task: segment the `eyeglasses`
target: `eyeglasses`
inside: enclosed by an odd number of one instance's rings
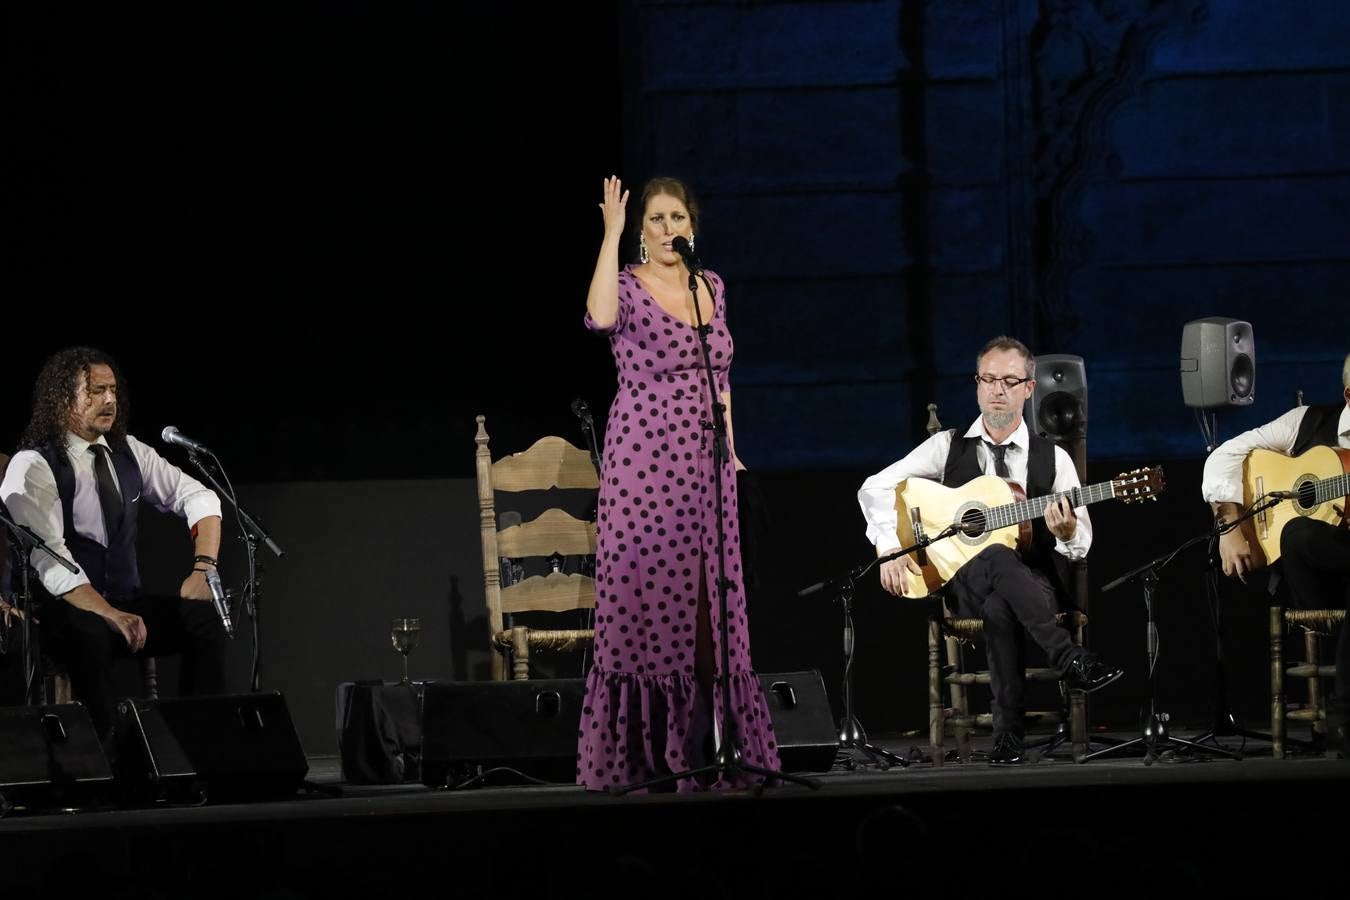
[[[1034,380],[1031,377],[1019,378],[1012,376],[997,377],[990,375],[982,375],[978,374],[974,376],[976,382],[988,386],[992,386],[1000,381],[1007,390],[1011,390],[1024,383]]]

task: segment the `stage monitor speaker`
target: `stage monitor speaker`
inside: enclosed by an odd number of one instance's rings
[[[120,788],[128,801],[208,802],[277,799],[295,794],[306,776],[309,767],[282,694],[270,693],[151,700],[130,698],[119,703],[116,736],[116,766]]]
[[[1251,405],[1254,401],[1255,354],[1252,326],[1248,322],[1222,317],[1208,317],[1184,324],[1180,355],[1180,371],[1184,403],[1187,407],[1207,409]]]
[[[773,674],[760,674],[760,679],[769,709],[779,752],[782,772],[827,772],[833,765],[838,748],[838,736],[822,677],[818,671]]]
[[[81,703],[59,705],[0,707],[0,814],[9,806],[46,810],[96,805],[112,800],[113,775],[100,741],[87,711]]]
[[[1088,416],[1088,398],[1084,359],[1080,356],[1061,354],[1047,354],[1036,358],[1035,384],[1032,396],[1027,401],[1024,417],[1033,432],[1044,438],[1058,442],[1080,440],[1086,436]]]
[[[584,693],[583,679],[548,679],[524,681],[428,683],[422,695],[422,783],[438,788],[473,777],[478,769],[506,768],[540,781],[571,784],[575,781],[577,744]],[[837,738],[823,681],[818,671],[760,675],[774,727],[784,771],[826,771],[832,766],[837,746]]]
[[[533,780],[569,784],[575,782],[577,743],[585,686],[582,678],[473,682],[432,682],[425,685],[422,697],[422,735],[421,764],[423,784],[440,788],[472,776],[478,769],[509,768]]]

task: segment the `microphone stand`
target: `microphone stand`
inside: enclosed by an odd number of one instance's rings
[[[702,268],[686,243],[677,237],[675,245],[686,262],[689,273],[688,286],[692,299],[712,419],[701,424],[712,433],[712,454],[715,504],[714,519],[717,532],[717,575],[715,587],[718,605],[721,672],[718,679],[722,703],[722,712],[714,760],[711,764],[629,785],[611,788],[611,794],[620,795],[636,790],[709,773],[716,773],[720,778],[748,774],[761,776],[766,782],[785,781],[815,789],[821,785],[815,780],[760,767],[745,761],[738,736],[733,729],[730,689],[729,627],[726,594],[731,582],[726,577],[724,510],[723,505],[723,467],[730,459],[725,416],[726,409],[717,390],[708,338],[713,326],[704,323],[697,294],[698,278],[703,276]],[[716,728],[718,724],[716,695],[713,691],[711,721]],[[704,276],[709,296],[715,299],[715,292]]]
[[[601,462],[598,442],[591,413],[585,400],[578,398],[573,401],[571,408],[582,426],[583,436],[587,443],[591,461],[599,479],[601,472]],[[584,678],[588,670],[590,659],[590,646],[582,651],[581,673]],[[583,613],[583,627],[589,629],[594,628],[594,608]],[[589,513],[589,520],[594,523],[598,516],[598,493],[591,505]],[[589,569],[583,560],[582,569],[584,574],[594,577],[595,571],[595,558],[591,555]]]
[[[1160,750],[1175,750],[1183,747],[1197,752],[1221,755],[1236,760],[1243,758],[1241,752],[1232,751],[1212,743],[1206,743],[1175,737],[1168,733],[1169,714],[1159,711],[1157,701],[1156,664],[1159,651],[1157,630],[1154,615],[1154,602],[1159,581],[1158,572],[1185,550],[1204,542],[1210,541],[1239,527],[1241,523],[1283,502],[1283,498],[1264,496],[1233,520],[1219,523],[1202,533],[1187,540],[1173,550],[1133,570],[1103,586],[1102,594],[1130,581],[1139,580],[1143,590],[1147,616],[1148,697],[1146,714],[1141,711],[1141,732],[1140,737],[1085,755],[1084,761],[1118,752],[1134,746],[1142,746],[1145,752],[1144,763],[1147,767],[1160,758]]]
[[[865,730],[853,712],[852,676],[855,632],[852,614],[855,583],[866,575],[874,566],[924,549],[933,543],[955,535],[963,530],[960,523],[955,523],[931,538],[924,534],[920,524],[915,544],[875,558],[852,569],[843,576],[808,586],[797,593],[798,598],[806,598],[821,592],[833,593],[842,605],[844,622],[843,635],[844,662],[843,689],[843,711],[838,730],[838,758],[843,756],[843,765],[852,771],[859,765],[874,763],[884,771],[894,766],[904,768],[910,764],[904,758],[869,742]],[[860,761],[858,755],[866,757]]]
[[[601,462],[597,437],[595,432],[593,418],[588,406],[584,400],[578,398],[572,402],[572,410],[579,420],[582,427],[584,437],[587,443],[591,460],[598,477],[601,467]]]
[[[248,576],[241,592],[242,596],[240,611],[246,613],[250,618],[253,654],[250,681],[250,692],[260,692],[260,634],[259,609],[262,604],[263,584],[261,574],[265,567],[256,560],[257,543],[261,540],[277,558],[283,557],[285,552],[254,517],[239,504],[223,465],[213,452],[204,448],[200,450],[188,447],[187,451],[190,462],[214,488],[217,494],[227,500],[235,512],[242,539],[245,543]],[[223,489],[200,454],[208,454],[228,487]]]
[[[12,544],[21,555],[20,576],[20,589],[15,595],[15,608],[20,612],[21,630],[21,663],[24,681],[24,702],[29,705],[45,705],[47,700],[45,684],[35,677],[39,655],[36,636],[31,627],[34,620],[34,614],[30,578],[30,563],[33,550],[42,550],[72,574],[79,574],[79,568],[69,560],[57,553],[30,528],[14,521],[4,505],[0,502],[0,521],[9,531]]]
[[[1247,729],[1239,723],[1228,701],[1227,676],[1224,645],[1223,613],[1219,585],[1219,570],[1221,563],[1218,548],[1219,531],[1215,530],[1210,533],[1208,542],[1205,581],[1207,599],[1209,604],[1215,639],[1215,711],[1212,727],[1202,735],[1189,739],[1197,743],[1218,745],[1218,737],[1241,737],[1245,747],[1245,739],[1252,738],[1274,743],[1272,735]],[[1286,739],[1297,746],[1306,744],[1296,739]],[[1244,521],[1252,515],[1244,515],[1237,521]]]

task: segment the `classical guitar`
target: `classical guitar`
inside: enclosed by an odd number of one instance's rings
[[[1259,449],[1249,452],[1243,466],[1243,505],[1252,505],[1268,492],[1285,491],[1297,496],[1260,513],[1240,526],[1252,546],[1253,568],[1258,569],[1272,564],[1280,557],[1280,535],[1284,525],[1296,517],[1309,517],[1332,524],[1341,524],[1345,518],[1346,498],[1350,491],[1350,450],[1323,446],[1311,448],[1299,456],[1291,457],[1272,451]]]
[[[1071,506],[1076,508],[1115,498],[1128,503],[1154,499],[1165,487],[1162,467],[1139,468],[1107,481],[1031,499],[1018,484],[993,475],[980,476],[955,489],[920,477],[907,479],[897,486],[898,537],[904,547],[915,544],[917,529],[932,538],[958,522],[962,530],[927,547],[922,582],[911,575],[904,596],[919,598],[946,583],[963,565],[987,547],[996,544],[1025,549],[1031,541],[1031,523],[1044,515],[1046,507],[1060,497],[1068,497]]]

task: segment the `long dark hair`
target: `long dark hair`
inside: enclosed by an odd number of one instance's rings
[[[65,435],[70,431],[69,418],[75,398],[75,392],[81,373],[88,385],[93,365],[105,365],[112,369],[117,383],[117,412],[109,439],[125,440],[129,413],[129,392],[119,367],[111,356],[99,350],[86,347],[71,347],[54,354],[42,365],[34,389],[31,416],[20,441],[20,449],[60,448],[65,446]]]

